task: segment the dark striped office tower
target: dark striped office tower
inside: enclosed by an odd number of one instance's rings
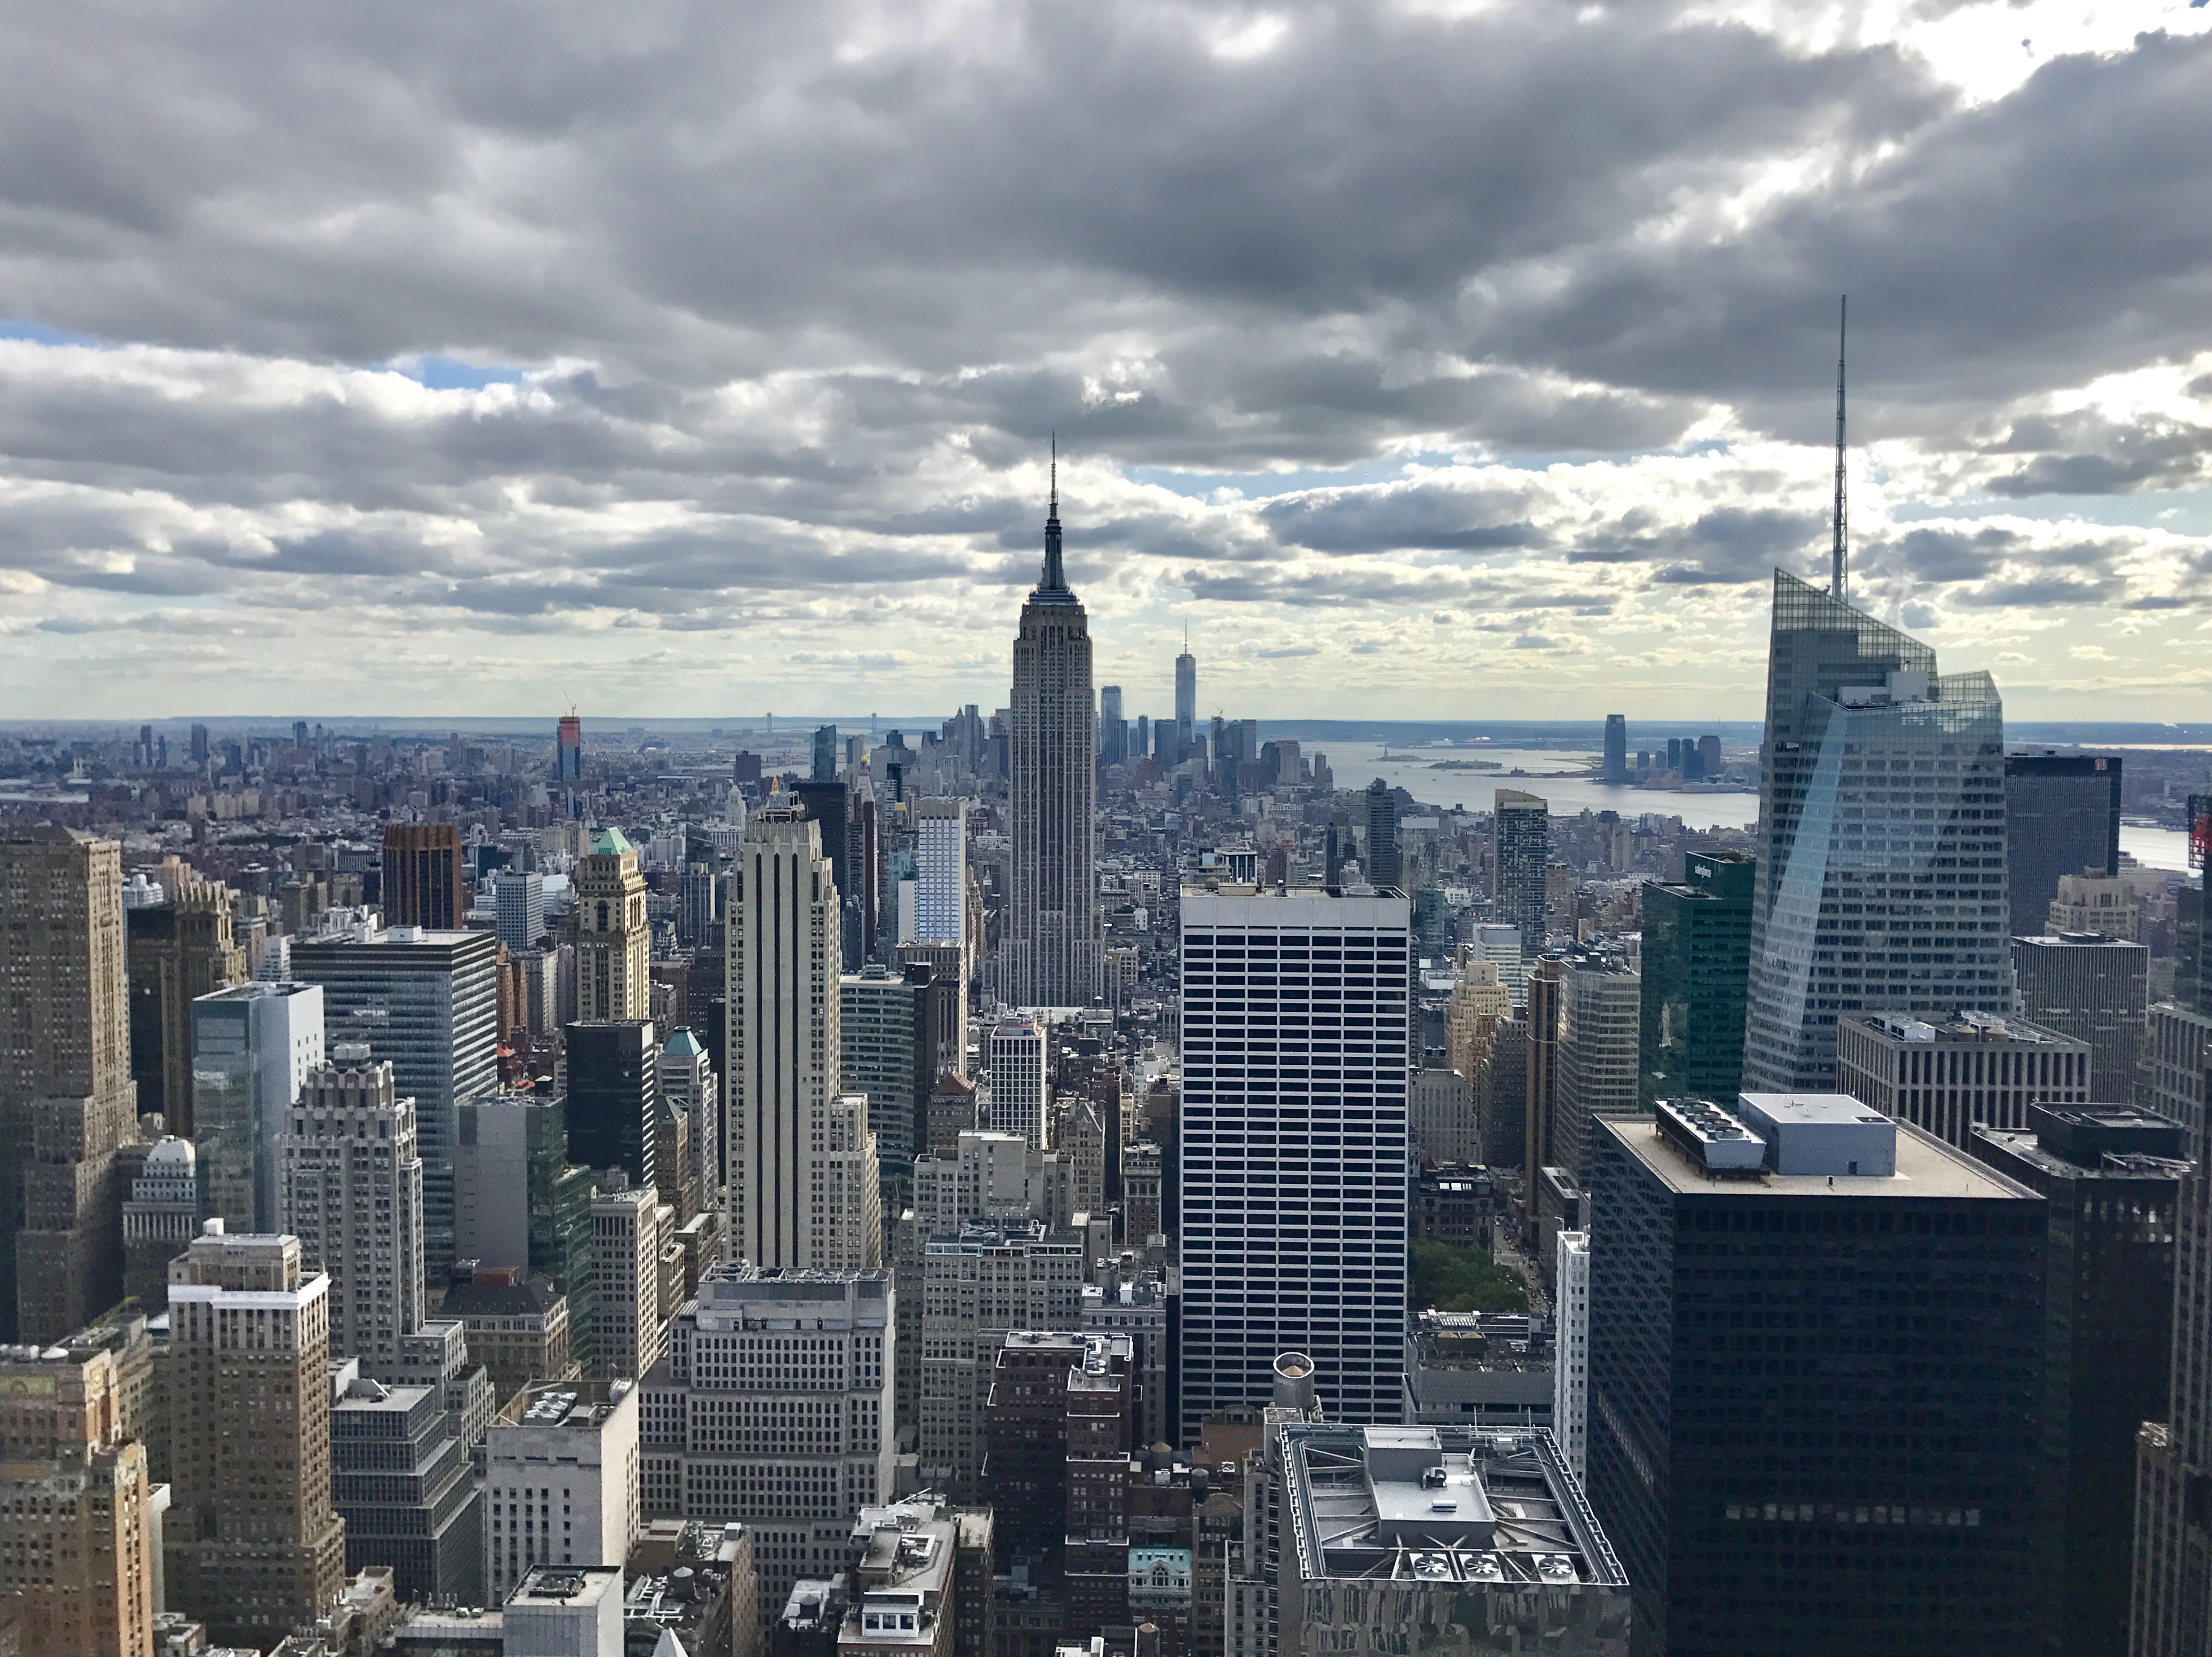
[[[1660,1105],[1644,1120],[1597,1121],[1590,1192],[1588,1458],[1589,1496],[1636,1591],[1635,1648],[1695,1657],[2024,1657],[2038,1633],[2046,1205],[2033,1192],[1927,1135],[1838,1095],[1745,1095],[1736,1115],[1695,1101]]]

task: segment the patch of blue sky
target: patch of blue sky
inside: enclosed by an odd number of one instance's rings
[[[2212,489],[2090,495],[2040,495],[2017,499],[1988,496],[1951,501],[1905,501],[1891,507],[1887,515],[1894,522],[2012,517],[2041,521],[2070,521],[2157,529],[2187,536],[2212,534]]]
[[[520,384],[526,376],[526,369],[503,365],[475,363],[439,354],[426,354],[392,361],[387,367],[431,390],[480,390],[495,384]]]
[[[0,319],[0,339],[21,340],[45,346],[103,346],[108,343],[95,337],[62,331],[30,319]]]

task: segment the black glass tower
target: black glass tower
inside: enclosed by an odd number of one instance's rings
[[[2008,755],[2005,762],[2005,804],[2008,836],[2007,869],[2012,935],[2028,936],[2047,932],[2047,912],[2063,875],[2118,874],[2123,769],[2120,756],[2053,755]]]
[[[565,1025],[568,1161],[594,1170],[619,1167],[628,1174],[632,1188],[652,1188],[656,1180],[654,1119],[659,1107],[658,1061],[660,1048],[651,1021],[590,1021]]]
[[[1838,1096],[1748,1095],[1772,1117],[1757,1133],[1712,1107],[1656,1108],[1649,1120],[1599,1120],[1592,1133],[1588,1434],[1589,1494],[1637,1592],[1633,1649],[1715,1657],[2021,1657],[2036,1635],[2045,1204],[2034,1193],[1933,1138]]]
[[[1639,1036],[1639,1090],[1646,1106],[1660,1098],[1687,1096],[1732,1103],[1741,1084],[1746,1001],[1756,865],[1748,855],[1687,853],[1683,882],[1650,884],[1644,888]]]

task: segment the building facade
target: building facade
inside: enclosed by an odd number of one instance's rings
[[[303,1272],[299,1240],[288,1235],[224,1234],[216,1220],[171,1266],[169,1344],[161,1383],[167,1408],[172,1505],[165,1524],[167,1590],[171,1602],[189,1609],[217,1642],[267,1648],[324,1613],[345,1582],[345,1527],[334,1506],[331,1446],[330,1278]]]
[[[633,1186],[651,1187],[656,1182],[656,1126],[660,1110],[659,1087],[660,1044],[653,1021],[642,1020],[580,1022],[566,1026],[566,1110],[569,1162],[597,1171],[620,1168]]]
[[[1548,803],[1540,797],[1515,789],[1498,789],[1494,798],[1493,835],[1497,884],[1496,913],[1501,921],[1518,928],[1521,960],[1533,960],[1545,944],[1547,871],[1549,861]]]
[[[2004,768],[2005,806],[2009,833],[2007,865],[2013,936],[2044,932],[2047,907],[2057,896],[2061,878],[2091,874],[2109,877],[2119,873],[2119,833],[2123,792],[2123,758],[2116,755],[2008,755]]]
[[[1016,1007],[1085,1006],[1099,993],[1101,945],[1097,910],[1095,780],[1096,725],[1091,650],[1085,612],[1065,580],[1055,489],[1047,520],[1042,576],[1023,608],[1014,647],[1009,755],[1011,885],[1002,950],[1005,1000]]]
[[[327,1335],[332,1357],[358,1357],[370,1375],[397,1375],[404,1339],[419,1331],[426,1316],[422,1236],[422,1174],[413,1100],[397,1096],[389,1062],[368,1063],[357,1048],[340,1048],[337,1065],[311,1074],[277,1143],[281,1229],[299,1240],[302,1272],[328,1275]]]
[[[204,1184],[206,1212],[239,1232],[280,1231],[276,1144],[287,1127],[289,1113],[311,1075],[325,1063],[325,1028],[323,992],[318,984],[257,980],[201,996],[191,1004],[191,1082],[198,1138],[194,1142]]]
[[[578,861],[575,874],[578,1019],[584,1021],[642,1021],[652,1017],[649,965],[650,932],[646,913],[646,885],[636,852],[619,829],[606,827],[595,835],[591,853]]]
[[[1559,1005],[1553,1141],[1553,1159],[1580,1180],[1586,1168],[1589,1138],[1597,1119],[1638,1114],[1638,1055],[1642,992],[1640,977],[1619,954],[1599,948],[1571,950],[1562,960],[1565,974]]]
[[[381,909],[387,926],[451,931],[464,927],[468,907],[465,890],[465,852],[458,824],[410,824],[393,822],[385,825],[382,846]]]
[[[1960,1009],[2010,1011],[2002,704],[1986,672],[1938,677],[1933,650],[1778,569],[1775,583],[1747,1004],[1744,1086],[1762,1091],[1821,1090],[1834,1085],[1838,1020],[1864,1011],[1922,1017]]]
[[[118,1151],[137,1135],[137,1096],[131,1077],[126,953],[119,845],[65,828],[10,828],[0,833],[0,1317],[8,1339],[45,1345],[83,1326],[121,1296],[123,1277]]]
[[[537,1566],[620,1566],[641,1529],[640,1416],[635,1381],[606,1382],[548,1382],[532,1387],[510,1402],[486,1435],[483,1580],[492,1602],[503,1605]]]
[[[1741,1117],[1698,1102],[1660,1104],[1650,1120],[1599,1122],[1591,1192],[1588,1450],[1590,1493],[1634,1586],[1638,1648],[1724,1656],[1787,1651],[2013,1654],[2031,1648],[2038,1634],[2045,1205],[2034,1193],[1926,1134],[1836,1095],[1743,1095]]]
[[[1030,1019],[1008,1019],[992,1028],[986,1054],[988,1126],[994,1132],[1020,1136],[1035,1150],[1049,1149],[1048,1059],[1050,1039],[1046,1025]]]
[[[173,878],[161,902],[131,905],[125,917],[130,956],[131,1071],[138,1083],[141,1111],[162,1113],[173,1131],[191,1138],[197,1132],[191,1080],[191,1007],[195,998],[246,980],[249,970],[244,950],[236,944],[230,891],[223,883],[185,877]]]
[[[396,1093],[414,1099],[424,1176],[424,1249],[426,1271],[441,1281],[453,1259],[453,1159],[457,1104],[496,1089],[496,937],[490,932],[451,932],[362,925],[328,938],[295,941],[291,953],[295,978],[323,987],[326,1041],[368,1043],[371,1059],[392,1063]]]
[[[2015,937],[2011,946],[2022,1012],[2038,1025],[2087,1042],[2091,1048],[2090,1095],[2094,1102],[2127,1104],[2136,1098],[2148,1013],[2148,949],[2142,944],[2100,934],[2077,933]]]
[[[1639,1038],[1639,1091],[1646,1106],[1661,1098],[1686,1096],[1730,1102],[1741,1089],[1755,864],[1747,855],[1689,853],[1681,883],[1652,883],[1643,889]]]
[[[1329,888],[1184,891],[1181,902],[1182,1095],[1177,1125],[1184,1307],[1179,1441],[1192,1442],[1206,1416],[1254,1400],[1277,1353],[1303,1350],[1320,1361],[1332,1417],[1352,1421],[1393,1419],[1399,1407],[1406,1311],[1410,906],[1403,896],[1339,896]]]
[[[1973,1128],[1979,1124],[2010,1132],[2026,1131],[2030,1104],[2073,1108],[2096,1102],[2092,1089],[2092,1053],[2087,1043],[2018,1018],[1968,1012],[1938,1022],[1877,1014],[1844,1017],[1837,1025],[1838,1089],[1899,1120],[1911,1122],[1963,1151],[1972,1152]]]

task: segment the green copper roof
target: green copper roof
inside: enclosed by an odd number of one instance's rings
[[[697,1055],[704,1052],[702,1045],[689,1028],[679,1028],[670,1037],[664,1048],[665,1053],[684,1057]]]
[[[599,829],[594,838],[592,848],[593,854],[618,854],[633,852],[635,848],[618,828],[606,827]]]

